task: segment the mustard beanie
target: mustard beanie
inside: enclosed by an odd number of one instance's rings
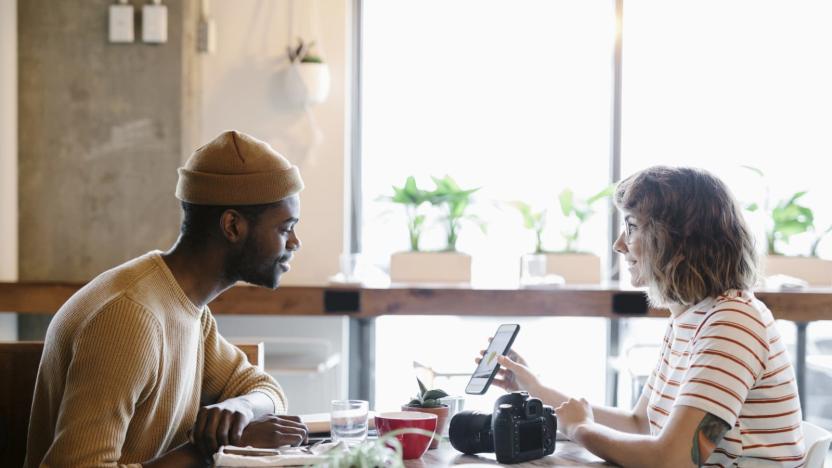
[[[275,202],[296,194],[302,190],[304,186],[298,168],[266,143],[241,132],[233,131],[226,131],[210,142],[199,148],[189,157],[184,166],[178,169],[179,177],[175,195],[179,200],[196,205],[211,205],[232,206],[265,204]]]

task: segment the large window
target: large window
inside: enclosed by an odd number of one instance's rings
[[[362,252],[378,264],[385,267],[391,253],[409,248],[403,208],[378,200],[413,175],[424,188],[432,189],[431,176],[452,176],[463,188],[480,187],[471,211],[487,222],[487,235],[472,225],[464,226],[457,248],[473,256],[473,283],[480,285],[517,285],[521,255],[535,249],[533,234],[523,228],[520,214],[503,203],[517,199],[550,210],[550,227],[544,240],[547,250],[564,248],[556,207],[557,195],[566,188],[588,197],[608,185],[608,175],[614,10],[609,1],[490,0],[423,0],[417,1],[365,0],[363,17],[362,110]],[[444,374],[472,372],[474,356],[501,319],[434,317],[387,317],[377,320],[376,408],[393,409],[415,393],[413,360]],[[598,401],[604,398],[605,321],[597,319],[519,319],[512,316],[501,321],[524,322],[516,345],[544,376],[554,377],[559,369],[571,378],[548,381]],[[580,247],[605,257],[608,251],[605,207],[584,227]],[[442,226],[427,225],[421,248],[434,251],[444,247]],[[436,383],[451,392],[463,393],[465,377],[439,378]],[[575,348],[590,343],[580,364],[566,358]],[[469,399],[469,407],[488,408],[494,394],[481,399]]]
[[[555,199],[565,187],[588,196],[608,183],[612,110],[612,54],[615,0],[533,1],[364,0],[362,80],[363,252],[383,266],[391,253],[409,247],[402,208],[379,200],[411,175],[430,189],[430,176],[452,175],[463,187],[481,187],[475,210],[489,222],[487,235],[468,226],[459,241],[459,249],[474,255],[474,282],[511,284],[518,277],[518,256],[534,247],[531,233],[521,228],[519,216],[499,202],[520,199],[551,210],[552,218],[545,243],[548,249],[562,249]],[[787,255],[806,255],[819,233],[832,225],[832,191],[827,160],[832,152],[832,53],[832,3],[818,0],[780,1],[738,0],[733,1],[627,0],[624,7],[621,149],[620,160],[622,176],[655,164],[699,166],[722,176],[744,205],[772,206],[802,190],[801,203],[813,209],[816,230],[794,236],[778,248]],[[380,344],[397,334],[432,335],[437,343],[453,343],[459,328],[448,324],[433,328],[439,319],[409,321],[391,318],[379,322]],[[528,351],[556,356],[570,349],[603,346],[604,333],[593,323],[566,318],[556,324],[559,330],[568,330],[563,349],[543,348]],[[584,228],[581,247],[608,259],[608,212],[602,211]],[[650,346],[661,339],[656,322],[632,322],[625,327],[624,345]],[[763,252],[769,219],[760,209],[746,213]],[[810,354],[825,355],[828,327],[817,325],[810,334]],[[422,246],[428,250],[442,248],[442,229],[429,228]],[[583,394],[598,392],[597,375],[585,370],[574,378],[588,382]],[[395,366],[417,358],[417,353],[378,360]],[[378,399],[383,402],[385,372],[398,372],[378,367]],[[832,239],[818,244],[821,258],[832,258]],[[781,323],[786,341],[794,344],[795,327]],[[472,343],[446,352],[468,356]],[[827,365],[823,358],[813,358],[810,368]],[[541,320],[540,327],[553,327],[555,323]],[[450,372],[465,368],[460,361]]]

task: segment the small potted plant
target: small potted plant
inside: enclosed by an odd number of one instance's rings
[[[328,66],[314,50],[315,42],[298,38],[296,46],[287,46],[287,54],[290,64],[290,69],[285,81],[287,94],[292,100],[304,104],[316,104],[324,102],[327,98],[330,86],[330,74]]]
[[[558,196],[560,210],[565,219],[565,227],[560,231],[565,243],[564,249],[557,251],[551,251],[544,248],[542,240],[547,221],[546,210],[535,211],[529,204],[522,202],[512,202],[512,204],[522,215],[524,227],[535,232],[536,243],[534,252],[524,255],[520,264],[545,265],[545,274],[561,276],[566,283],[581,284],[596,284],[600,282],[600,259],[597,255],[579,250],[579,244],[581,228],[595,212],[595,204],[611,196],[615,186],[611,185],[588,198],[578,198],[571,189],[566,188]]]
[[[815,231],[813,211],[799,201],[808,191],[799,191],[773,204],[769,198],[770,189],[766,187],[766,197],[761,208],[758,203],[752,203],[746,206],[746,210],[750,212],[763,211],[767,218],[766,235],[766,254],[763,267],[766,276],[781,274],[799,278],[814,286],[832,286],[832,261],[820,259],[817,253],[819,242],[832,230],[832,226],[817,235],[810,248],[809,256],[785,256],[781,248],[790,242],[791,237]],[[742,166],[763,178],[764,174],[760,169],[748,166]]]
[[[402,411],[415,411],[435,414],[437,418],[436,434],[443,434],[448,420],[449,409],[448,405],[439,400],[448,396],[446,392],[440,389],[434,389],[428,390],[421,380],[417,378],[419,389],[419,393],[408,403],[402,406]],[[437,447],[441,438],[437,435],[433,439],[429,448],[433,449]]]
[[[412,249],[408,252],[398,252],[391,255],[390,276],[393,282],[408,283],[468,283],[471,278],[471,256],[457,251],[456,245],[463,222],[471,221],[476,223],[484,230],[484,224],[475,217],[465,213],[471,202],[471,195],[479,189],[461,189],[451,177],[447,176],[441,179],[434,177],[435,189],[431,191],[420,190],[411,176],[402,188],[394,187],[394,195],[392,201],[404,204],[408,210],[408,227]],[[445,246],[441,251],[427,252],[420,250],[418,240],[427,219],[415,210],[425,201],[441,213],[440,220],[446,229]]]

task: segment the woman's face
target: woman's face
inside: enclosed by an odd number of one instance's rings
[[[625,261],[631,276],[631,284],[636,287],[646,286],[647,282],[644,272],[645,266],[643,263],[640,223],[634,216],[628,213],[622,213],[624,217],[622,232],[613,244],[613,249],[617,252],[623,255]]]

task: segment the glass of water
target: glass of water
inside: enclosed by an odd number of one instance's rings
[[[362,442],[366,439],[368,432],[368,401],[362,400],[332,400],[331,405],[331,436],[333,441],[337,441],[342,440],[349,444]]]

